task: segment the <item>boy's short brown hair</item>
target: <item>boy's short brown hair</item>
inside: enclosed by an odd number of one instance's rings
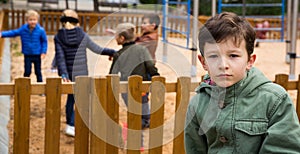
[[[145,14],[142,18],[142,20],[147,19],[149,19],[150,24],[156,23],[155,24],[155,28],[153,29],[157,29],[160,24],[160,17],[156,14],[152,13],[150,14]]]
[[[201,55],[204,56],[204,47],[205,43],[219,43],[226,40],[230,39],[234,39],[233,40],[236,46],[239,46],[242,41],[245,40],[246,49],[248,53],[248,58],[253,53],[254,47],[255,38],[256,34],[255,31],[248,21],[240,17],[234,13],[228,12],[224,12],[220,14],[210,18],[204,25],[200,30],[198,37],[199,43],[199,47]]]

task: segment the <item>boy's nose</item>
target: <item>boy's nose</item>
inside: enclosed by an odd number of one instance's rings
[[[226,58],[221,58],[219,62],[219,67],[221,70],[225,70],[229,68],[228,62]]]

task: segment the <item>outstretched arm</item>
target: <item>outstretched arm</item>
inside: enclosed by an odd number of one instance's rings
[[[90,38],[87,34],[84,39],[84,42],[85,40],[87,44],[87,48],[88,48],[93,52],[97,54],[112,56],[113,56],[116,51],[112,49],[106,48],[101,47],[98,45],[92,40]]]

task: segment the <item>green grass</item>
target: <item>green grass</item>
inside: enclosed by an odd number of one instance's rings
[[[143,10],[141,9],[146,10],[162,10],[163,5],[162,7],[162,5],[148,4],[147,5],[143,4],[139,4],[138,6],[137,4],[137,9],[141,10],[139,9]],[[132,5],[131,4],[128,8],[134,9]]]

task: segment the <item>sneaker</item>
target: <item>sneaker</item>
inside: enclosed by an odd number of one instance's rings
[[[122,131],[122,135],[124,147],[127,145],[127,135],[128,127],[126,122],[123,123]]]
[[[75,127],[73,126],[67,125],[65,131],[65,133],[66,135],[74,137],[75,135]]]
[[[54,73],[58,72],[57,68],[55,67],[53,67],[50,69],[52,73]]]
[[[140,147],[140,152],[144,152],[145,151],[143,146]]]

